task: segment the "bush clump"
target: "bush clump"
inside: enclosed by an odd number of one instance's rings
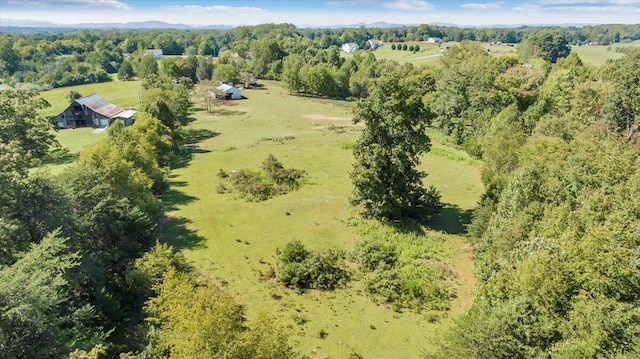
[[[300,241],[294,240],[286,245],[279,258],[279,263],[277,273],[278,280],[286,286],[301,289],[308,289],[331,290],[344,284],[348,281],[348,272],[340,266],[344,260],[344,252],[335,250],[326,250],[308,251]]]
[[[263,162],[261,170],[241,169],[230,173],[220,170],[217,175],[220,179],[229,183],[229,186],[222,182],[217,185],[217,193],[235,192],[240,197],[250,201],[263,201],[277,195],[282,195],[297,189],[301,186],[305,177],[305,172],[298,169],[285,169],[283,165],[273,155],[269,155]]]
[[[378,301],[391,305],[395,311],[399,311],[405,308],[419,311],[424,310],[448,310],[450,299],[454,297],[455,293],[448,280],[456,275],[453,269],[447,264],[434,258],[435,254],[433,245],[423,238],[420,240],[394,232],[387,239],[371,238],[360,242],[353,251],[353,256],[363,273],[366,291]]]

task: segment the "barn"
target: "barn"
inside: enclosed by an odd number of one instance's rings
[[[54,122],[58,128],[77,127],[107,127],[116,120],[121,120],[125,126],[133,123],[136,111],[131,109],[126,110],[118,106],[113,104],[96,94],[76,99],[61,113],[54,118]]]

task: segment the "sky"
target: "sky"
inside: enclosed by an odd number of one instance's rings
[[[464,26],[512,25],[531,24],[599,24],[618,23],[633,24],[640,23],[640,0],[516,0],[512,1],[452,0],[251,0],[156,0],[0,0],[0,25],[8,24],[13,20],[27,20],[44,21],[59,24],[98,23],[120,23],[155,20],[175,24],[181,23],[194,26],[217,25],[254,25],[264,23],[292,23],[298,26],[328,26],[378,22],[382,21],[395,24],[420,24],[443,23]]]

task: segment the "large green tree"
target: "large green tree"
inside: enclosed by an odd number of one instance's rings
[[[422,93],[414,84],[404,80],[406,74],[396,70],[373,82],[369,97],[358,102],[354,109],[354,124],[364,122],[365,127],[353,150],[355,161],[351,176],[354,187],[352,199],[353,204],[362,206],[366,215],[374,218],[399,219],[410,217],[422,219],[435,213],[439,207],[439,195],[433,187],[428,190],[423,187],[422,179],[426,176],[425,172],[418,170],[421,155],[429,150],[431,144],[426,132],[431,116],[422,103]]]
[[[519,50],[521,57],[527,61],[533,57],[540,57],[552,63],[556,63],[558,59],[566,57],[570,54],[571,50],[567,34],[557,30],[546,30],[544,31],[534,32],[525,38],[519,46]]]
[[[5,144],[14,143],[20,147],[23,151],[28,160],[40,160],[44,158],[51,146],[57,143],[54,135],[52,131],[52,123],[42,116],[37,111],[50,106],[47,101],[38,97],[37,91],[17,90],[6,89],[0,92],[0,143]]]

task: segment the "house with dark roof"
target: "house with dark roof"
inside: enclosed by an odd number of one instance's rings
[[[61,113],[54,118],[54,122],[58,128],[79,127],[107,127],[115,121],[120,120],[124,126],[132,125],[136,112],[134,109],[125,109],[113,104],[96,94],[76,99]]]

